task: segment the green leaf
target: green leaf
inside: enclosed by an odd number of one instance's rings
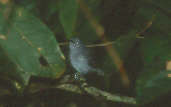
[[[143,56],[144,68],[144,72],[137,80],[136,88],[137,90],[137,100],[139,104],[144,104],[152,101],[158,98],[158,97],[171,91],[171,87],[170,82],[171,82],[171,78],[167,77],[170,72],[165,71],[166,67],[166,62],[171,60],[170,42],[169,35],[161,33],[162,32],[158,32],[154,29],[152,27],[148,33],[146,33],[145,37],[142,41],[142,45],[141,47],[142,51],[141,52]]]
[[[9,58],[15,65],[17,69],[17,71],[19,75],[17,76],[21,76],[25,85],[28,83],[29,78],[31,75],[43,77],[56,78],[60,77],[60,75],[64,72],[65,66],[63,58],[63,55],[53,34],[42,22],[32,15],[27,11],[22,8],[15,8],[12,18],[12,21],[11,26],[8,27],[8,32],[4,32],[4,28],[3,28],[6,23],[4,23],[8,20],[6,19],[5,14],[7,8],[1,8],[0,15],[0,44],[3,49]]]
[[[119,57],[122,59],[120,60],[124,60],[124,58],[126,58],[128,54],[130,49],[135,45],[136,41],[136,31],[132,30],[133,31],[128,32],[128,34],[123,35],[115,41],[114,42],[113,46],[116,50],[119,55]],[[106,56],[104,65],[103,65],[105,69],[109,69],[113,71],[114,68],[112,59],[110,58],[112,57]]]
[[[76,26],[75,24],[76,24],[78,9],[78,4],[76,0],[61,0],[59,6],[61,7],[59,7],[60,9],[59,18],[62,25],[63,25],[64,31],[66,34],[66,36],[69,40],[70,36],[71,38],[73,34]]]
[[[137,39],[136,36],[136,32],[137,31],[133,30],[131,31],[130,31],[126,34],[125,35],[121,35],[121,37],[116,40],[114,46],[117,50],[122,58],[125,58],[127,55],[131,47],[132,48],[135,44]]]
[[[136,85],[137,97],[136,97],[138,104],[142,104],[147,103],[153,100],[154,100],[164,94],[166,94],[171,91],[171,87],[170,82],[171,84],[171,78],[167,76],[170,74],[171,74],[171,71],[147,71],[149,72],[144,72],[144,74],[142,74],[140,78],[136,81],[137,84]]]

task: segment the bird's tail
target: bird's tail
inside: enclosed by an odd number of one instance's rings
[[[98,75],[103,76],[104,76],[104,71],[100,70],[102,69],[94,68],[93,71],[97,72]]]

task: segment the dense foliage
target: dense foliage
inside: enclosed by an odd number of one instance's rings
[[[141,1],[131,0],[124,1],[118,0],[34,0],[0,0],[0,84],[0,106],[5,107],[20,107],[49,107],[64,106],[68,107],[97,106],[109,107],[114,106],[158,106],[170,107],[171,103],[169,102],[171,89],[171,69],[170,64],[171,56],[170,52],[171,34],[171,14],[170,12],[171,0],[139,0]],[[55,88],[66,75],[72,75],[75,71],[70,64],[68,60],[68,44],[64,44],[74,37],[78,37],[86,44],[92,46],[92,53],[95,57],[93,61],[94,64],[105,72],[105,76],[98,76],[95,74],[91,74],[85,77],[88,84],[92,86],[110,93],[134,97],[137,103],[133,105],[121,103],[116,103],[113,101],[107,101],[103,99],[97,99],[86,93],[80,94]],[[125,75],[120,72],[120,65],[117,65],[116,60],[118,58],[122,60],[125,71]],[[100,47],[92,44],[103,44],[103,42],[112,42],[110,49],[105,45]],[[127,88],[122,81],[127,75],[129,82],[129,86]],[[109,50],[114,50],[118,54],[113,60]],[[76,85],[80,84],[76,79]]]

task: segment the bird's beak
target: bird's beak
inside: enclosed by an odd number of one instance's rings
[[[69,40],[69,42],[74,43],[74,41],[73,40]]]

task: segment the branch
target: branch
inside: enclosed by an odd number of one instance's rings
[[[58,84],[54,85],[47,85],[49,86],[40,83],[36,83],[38,84],[28,86],[28,88],[27,88],[29,93],[36,93],[40,91],[41,90],[52,88],[54,89],[54,88],[63,90],[79,94],[85,94],[85,92],[88,94],[93,96],[97,98],[97,97],[101,97],[106,100],[108,101],[117,102],[125,103],[130,104],[134,104],[135,106],[136,102],[135,98],[131,97],[115,95],[105,91],[103,91],[97,88],[90,86],[87,84],[85,79],[84,78],[80,78],[80,84],[78,85],[72,84],[74,80],[73,79],[70,75],[67,75],[65,76],[60,80]]]
[[[135,98],[131,97],[123,96],[114,95],[110,93],[103,91],[94,87],[88,87],[90,86],[86,87],[83,87],[84,90],[81,90],[78,86],[71,84],[62,84],[56,87],[56,88],[72,92],[80,94],[81,94],[85,93],[82,91],[84,91],[91,95],[95,97],[97,97],[101,96],[105,98],[106,100],[116,102],[121,102],[131,104],[136,104],[136,102]]]

